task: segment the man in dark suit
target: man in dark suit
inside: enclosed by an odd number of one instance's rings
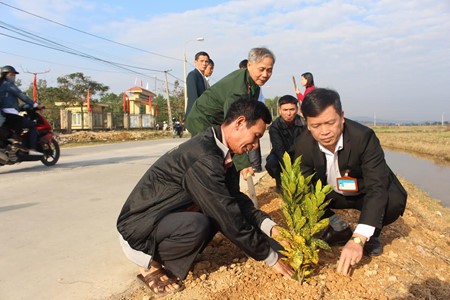
[[[333,191],[326,197],[331,201],[324,217],[330,217],[330,226],[323,234],[322,238],[330,244],[345,244],[340,257],[337,269],[339,273],[346,275],[350,266],[359,262],[364,254],[374,256],[382,254],[382,245],[379,238],[382,227],[393,222],[404,212],[407,195],[404,189],[385,161],[384,154],[378,139],[372,129],[344,117],[340,100],[339,94],[332,90],[319,88],[309,93],[304,99],[301,109],[309,130],[304,132],[295,142],[296,157],[301,156],[301,170],[304,177],[315,173],[313,182],[319,180],[334,187]],[[356,209],[361,211],[357,226],[353,232],[349,227],[347,223],[335,215],[331,209]]]
[[[187,92],[187,96],[188,100],[186,110],[186,117],[192,107],[192,106],[195,101],[209,86],[209,84],[205,76],[205,71],[209,63],[209,56],[206,52],[198,52],[195,56],[195,66],[196,68],[189,73],[186,79]]]

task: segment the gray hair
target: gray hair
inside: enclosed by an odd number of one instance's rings
[[[249,53],[248,56],[248,60],[249,62],[258,63],[262,61],[263,59],[267,57],[272,58],[274,64],[275,62],[275,56],[273,53],[273,52],[266,48],[262,47],[260,48],[252,48]]]

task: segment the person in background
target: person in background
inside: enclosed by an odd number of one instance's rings
[[[301,85],[306,88],[305,89],[304,93],[302,94],[298,88],[298,86],[295,90],[295,92],[300,103],[301,104],[305,96],[310,92],[315,89],[314,81],[313,76],[311,73],[307,72],[301,75]]]
[[[339,273],[346,275],[350,267],[358,263],[364,254],[370,256],[382,255],[383,249],[379,236],[383,227],[397,220],[403,213],[406,205],[407,193],[395,175],[386,163],[381,145],[373,130],[361,124],[344,117],[339,94],[332,90],[319,88],[307,94],[301,106],[302,112],[307,124],[308,131],[304,131],[295,142],[295,157],[301,156],[301,172],[305,177],[314,174],[313,184],[319,180],[324,184],[330,184],[334,189],[326,198],[331,200],[323,218],[329,217],[330,225],[322,234],[322,239],[330,245],[344,244],[337,267]],[[332,209],[356,209],[361,212],[356,227],[353,232],[347,222],[338,217]]]
[[[155,294],[160,296],[181,290],[185,279],[197,255],[202,252],[217,232],[220,232],[249,256],[259,261],[263,261],[276,272],[285,276],[292,277],[294,271],[282,261],[278,251],[283,248],[270,237],[281,233],[267,213],[255,208],[249,197],[240,191],[239,182],[239,174],[235,168],[230,167],[234,155],[243,153],[257,147],[258,141],[264,134],[267,126],[272,120],[271,114],[265,105],[257,101],[251,101],[246,96],[233,102],[227,111],[223,124],[211,127],[166,153],[152,165],[137,184],[124,204],[117,221],[120,243],[125,254],[129,259],[140,267],[140,274],[136,277]]]
[[[258,101],[260,93],[260,88],[270,79],[275,61],[275,56],[268,48],[252,48],[249,53],[247,68],[239,69],[229,74],[220,80],[204,92],[195,102],[186,118],[186,127],[193,136],[203,131],[208,127],[221,124],[231,104],[243,95],[249,95],[252,100]],[[234,157],[235,166],[240,170],[244,178],[247,179],[248,174],[253,175],[255,171],[257,172],[262,170],[261,163],[261,156],[256,150],[248,152],[250,156],[255,157],[250,162],[247,154]]]
[[[305,128],[302,120],[298,113],[298,100],[294,97],[290,95],[286,95],[279,98],[278,105],[279,116],[272,123],[269,129],[269,134],[272,149],[266,159],[267,162],[265,168],[271,177],[275,179],[276,183],[276,192],[280,193],[282,192],[281,183],[281,166],[283,163],[283,156],[286,151],[290,155],[292,163],[295,155],[294,140],[302,133]]]
[[[0,83],[0,108],[5,118],[4,126],[13,129],[15,133],[15,138],[18,142],[23,129],[28,128],[28,141],[21,141],[26,144],[28,149],[23,149],[31,154],[42,154],[36,150],[38,136],[36,128],[36,123],[19,115],[19,99],[32,107],[43,110],[44,106],[34,101],[21,91],[15,84],[16,75],[19,74],[12,66],[7,65],[1,68]]]
[[[254,172],[262,172],[262,166],[261,149],[259,146],[258,149],[249,153],[249,158],[252,168]],[[239,69],[243,69],[247,68],[248,63],[248,59],[243,59],[239,64]],[[265,102],[265,98],[262,92],[262,87],[260,87],[259,95],[257,100],[263,103]]]
[[[211,59],[209,59],[209,63],[205,71],[205,77],[207,81],[207,88],[209,88],[211,84],[210,83],[209,81],[214,71],[214,61]]]
[[[242,60],[239,64],[239,69],[247,68],[248,60],[249,59],[246,59]]]
[[[195,54],[195,69],[190,72],[189,73],[186,79],[187,93],[187,100],[186,115],[188,114],[193,104],[198,97],[207,89],[209,85],[205,76],[205,71],[209,63],[209,57],[208,53],[202,51]]]

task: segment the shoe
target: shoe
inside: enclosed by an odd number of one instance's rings
[[[320,239],[321,239],[326,242],[329,246],[340,245],[345,245],[352,236],[353,233],[349,226],[348,227],[341,231],[336,231],[330,226],[328,226],[326,230],[321,234]]]
[[[381,242],[380,241],[379,237],[372,237],[365,243],[363,251],[366,256],[378,256],[382,254],[383,252],[383,247]]]
[[[9,157],[4,153],[0,151],[0,160],[5,161],[3,162],[7,162],[9,159]]]
[[[164,269],[161,269],[154,271],[145,276],[138,274],[137,278],[140,283],[146,287],[154,294],[156,298],[165,296],[169,294],[173,294],[180,291],[184,289],[184,286],[182,282],[176,278],[173,274],[168,271]],[[166,287],[172,284],[176,284],[179,286],[173,290],[166,290]],[[167,277],[167,279],[163,279],[163,277]]]
[[[16,142],[12,144],[12,149],[17,149],[23,152],[28,152],[29,150],[28,148],[24,146],[20,143],[17,142],[16,144]]]

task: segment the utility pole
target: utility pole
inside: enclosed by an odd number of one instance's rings
[[[167,73],[172,70],[166,70],[165,72],[164,70],[165,76],[166,94],[167,101],[168,113],[168,119],[169,117],[168,123],[171,128],[173,128],[172,119],[171,109],[170,104],[169,89],[168,84]]]
[[[376,113],[374,113],[374,117],[373,124],[374,128],[376,125]]]

